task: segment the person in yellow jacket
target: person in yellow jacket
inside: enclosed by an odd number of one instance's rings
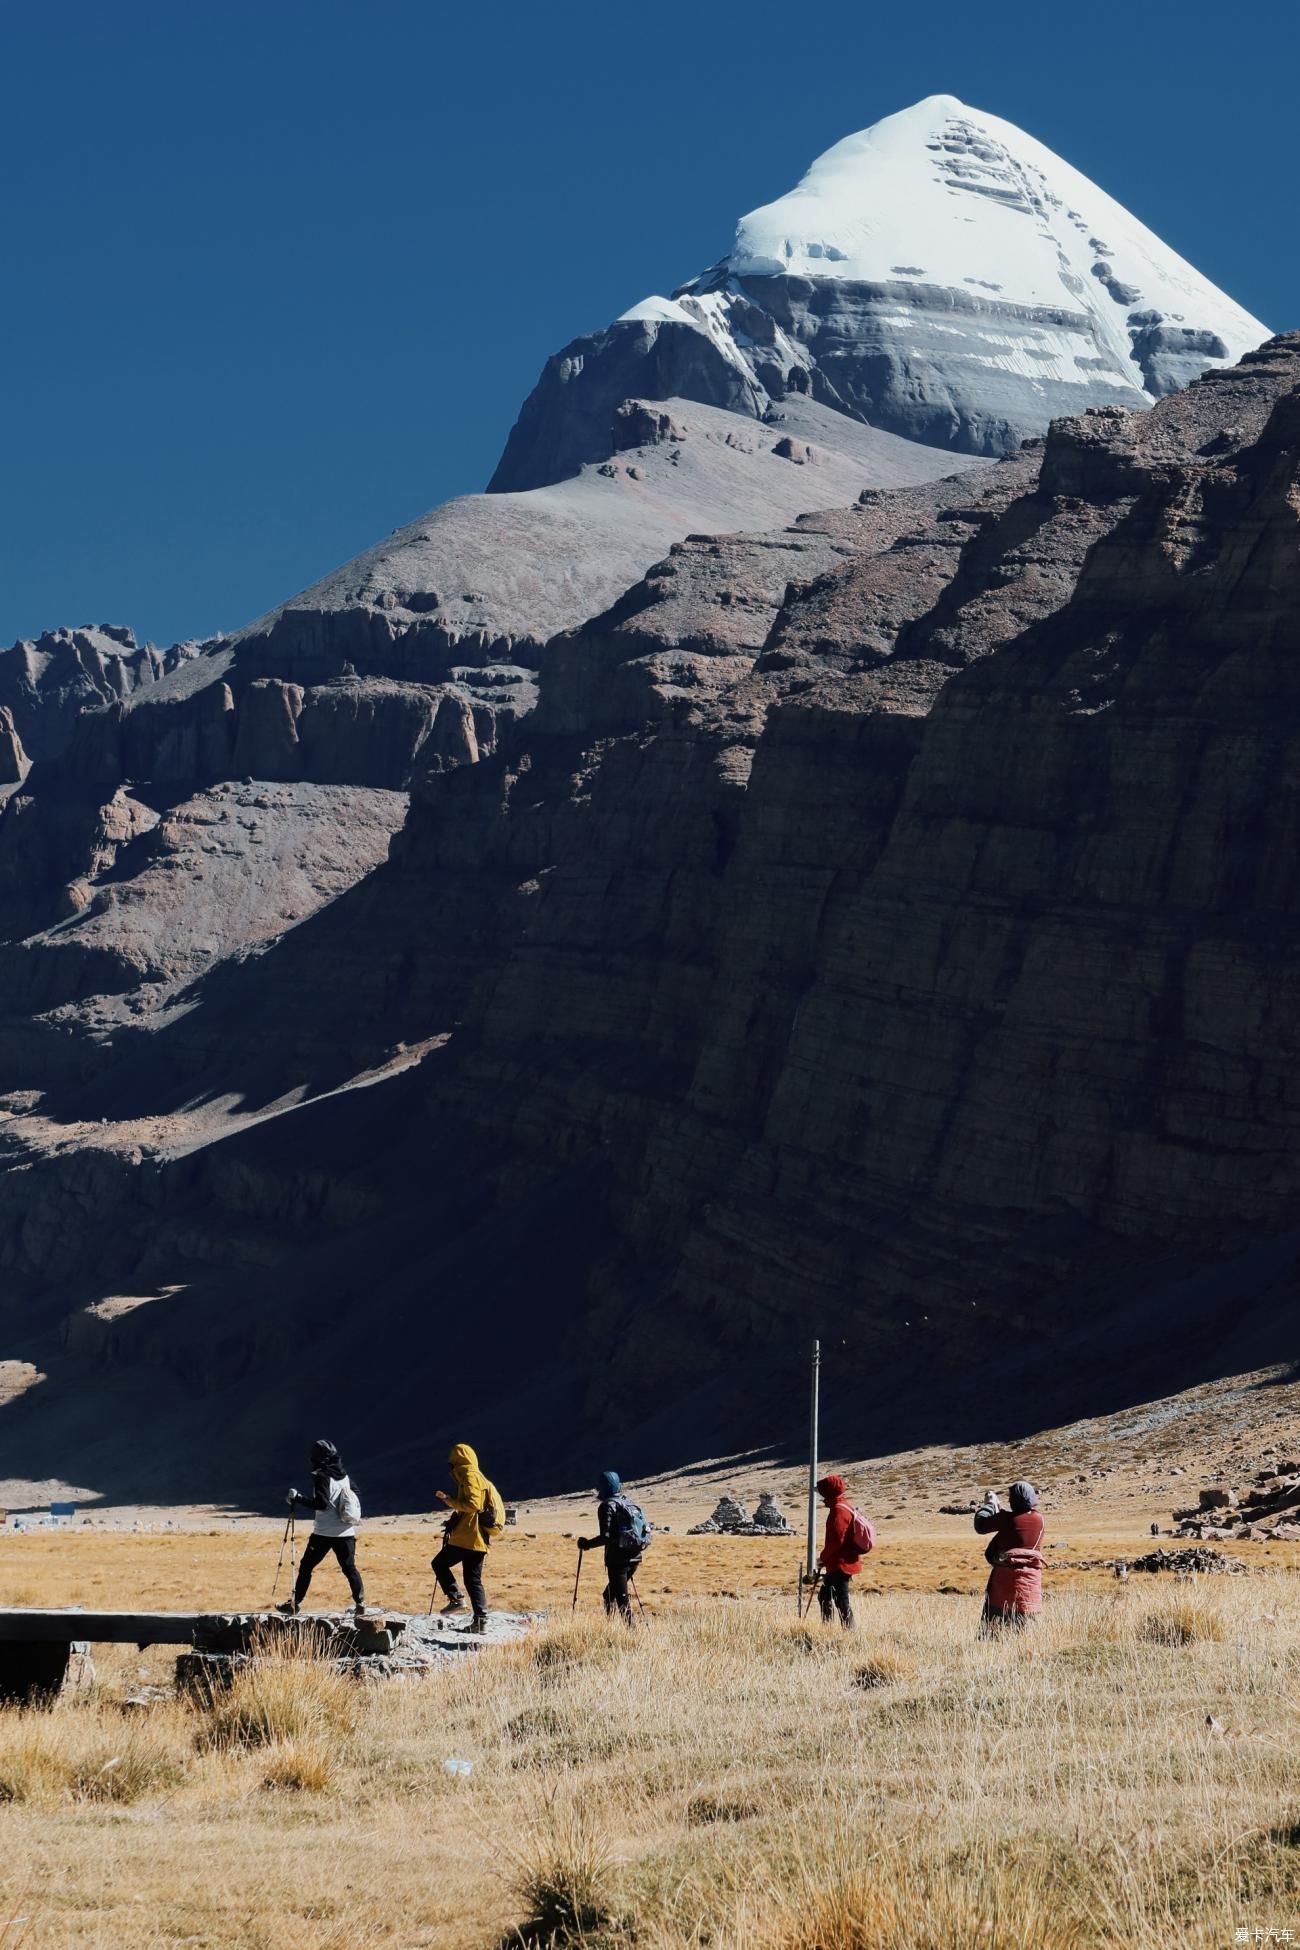
[[[455,1444],[447,1457],[455,1486],[454,1495],[438,1489],[436,1496],[453,1514],[444,1531],[445,1545],[431,1561],[435,1577],[447,1601],[443,1608],[443,1615],[464,1611],[467,1605],[454,1578],[454,1566],[461,1565],[473,1612],[467,1631],[482,1633],[488,1616],[482,1578],[483,1562],[491,1541],[505,1524],[505,1507],[497,1488],[482,1474],[475,1451],[466,1444]]]

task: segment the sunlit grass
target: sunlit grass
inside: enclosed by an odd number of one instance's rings
[[[1300,1583],[1275,1577],[1054,1594],[1037,1629],[1008,1641],[980,1641],[973,1601],[901,1594],[875,1599],[857,1635],[800,1623],[774,1603],[691,1603],[630,1633],[593,1612],[408,1684],[362,1686],[307,1658],[266,1658],[208,1702],[168,1699],[128,1713],[114,1699],[115,1677],[49,1711],[0,1711],[0,1838],[42,1950],[187,1943],[201,1950],[312,1950],[345,1943],[369,1950],[492,1950],[511,1941],[610,1950],[966,1950],[1100,1950],[1142,1940],[1217,1950],[1245,1926],[1295,1928],[1300,1917]]]

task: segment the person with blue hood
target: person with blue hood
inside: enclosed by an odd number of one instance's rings
[[[599,1475],[596,1486],[599,1530],[597,1536],[577,1538],[581,1553],[600,1544],[604,1548],[607,1583],[602,1597],[606,1614],[612,1616],[616,1609],[628,1625],[633,1623],[628,1581],[633,1580],[651,1540],[650,1525],[639,1505],[625,1494],[621,1478],[616,1472],[607,1470]]]

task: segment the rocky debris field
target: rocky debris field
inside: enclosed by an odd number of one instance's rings
[[[1196,1506],[1174,1511],[1179,1535],[1202,1538],[1268,1539],[1300,1543],[1300,1461],[1282,1460],[1257,1472],[1249,1487],[1241,1488],[1224,1481],[1202,1487]]]
[[[1209,1549],[1193,1549],[1158,1549],[1140,1557],[1128,1561],[1128,1570],[1152,1574],[1171,1573],[1182,1575],[1220,1574],[1237,1575],[1246,1572],[1249,1568],[1241,1559]]]

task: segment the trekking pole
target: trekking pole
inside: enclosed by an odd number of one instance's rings
[[[636,1585],[634,1577],[630,1576],[629,1581],[630,1588],[635,1599],[641,1616],[644,1621],[646,1614],[644,1605],[640,1598]]]
[[[275,1605],[284,1558],[286,1548],[290,1542],[294,1520],[294,1513],[291,1507],[287,1520],[280,1549],[270,1603],[271,1607]],[[291,1578],[293,1573],[291,1564]]]
[[[576,1607],[580,1577],[583,1561],[585,1554],[579,1545],[577,1566],[575,1578],[573,1598],[571,1608],[571,1615],[576,1612]]]
[[[429,1611],[429,1615],[433,1615],[439,1588],[436,1567],[436,1560],[431,1560],[431,1567],[434,1571],[434,1576]],[[449,1546],[453,1517],[449,1516],[443,1525],[441,1533],[444,1547]],[[455,1595],[454,1571],[452,1574],[453,1596]]]

